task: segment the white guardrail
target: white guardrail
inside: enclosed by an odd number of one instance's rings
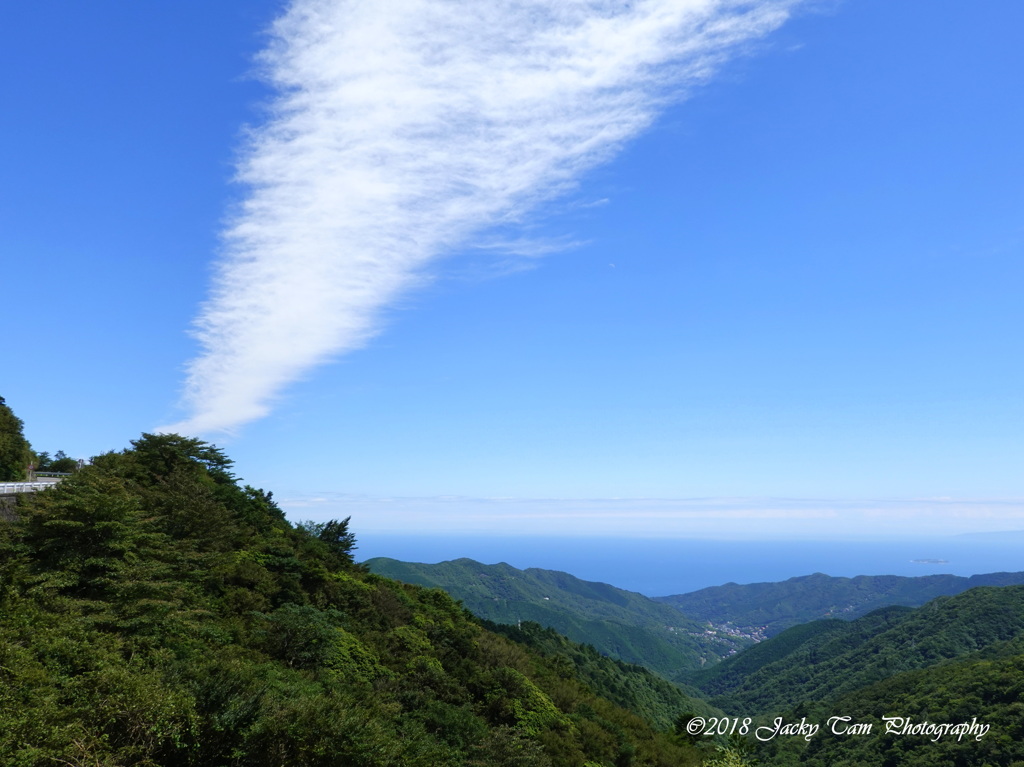
[[[8,482],[0,483],[0,495],[7,495],[30,492],[37,492],[54,486],[57,482],[53,480],[49,481],[21,482]]]

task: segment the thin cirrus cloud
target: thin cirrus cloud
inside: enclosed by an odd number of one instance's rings
[[[1024,498],[877,498],[873,499],[795,498],[485,498],[462,496],[424,497],[375,497],[328,492],[313,496],[300,496],[278,500],[287,512],[324,520],[354,515],[369,521],[363,532],[375,534],[491,535],[516,536],[529,529],[531,535],[564,536],[606,536],[667,539],[678,538],[825,540],[835,538],[879,539],[909,536],[922,541],[934,536],[984,534],[1007,536],[1006,529],[1024,523]]]
[[[201,351],[189,364],[183,402],[187,418],[160,430],[190,433],[228,432],[268,414],[281,391],[317,366],[365,344],[379,327],[382,310],[425,277],[431,264],[455,249],[485,242],[487,229],[516,223],[539,204],[569,190],[584,172],[611,157],[624,143],[647,128],[665,104],[684,98],[688,88],[707,79],[726,58],[783,23],[798,0],[511,0],[499,3],[441,0],[294,0],[272,27],[272,40],[259,61],[276,94],[266,123],[250,132],[236,169],[246,194],[223,232],[224,247],[211,293],[195,324]]]

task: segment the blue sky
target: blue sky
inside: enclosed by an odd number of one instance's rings
[[[740,18],[710,2],[702,37],[662,8],[663,31],[616,18],[618,3],[580,3],[578,16],[552,18],[564,46],[533,45],[541,31],[500,18],[472,19],[472,4],[400,3],[336,4],[326,42],[311,42],[294,8],[291,25],[267,32],[287,8],[280,2],[52,2],[12,5],[1,26],[0,229],[7,342],[0,393],[23,420],[34,448],[83,456],[123,447],[141,432],[172,425],[224,446],[246,481],[272,490],[295,519],[352,515],[355,531],[700,536],[892,535],[1024,528],[1022,364],[1024,57],[1018,38],[1024,7],[1008,0],[983,3],[750,3]],[[561,59],[614,84],[596,91],[544,77]],[[479,48],[422,51],[416,41],[459,39],[461,24],[490,33]],[[265,77],[268,71],[312,96],[288,105]],[[273,149],[309,126],[317,154]],[[426,86],[418,82],[416,56],[441,57]],[[214,329],[203,341],[189,332],[198,317]],[[331,101],[351,81],[366,86]]]

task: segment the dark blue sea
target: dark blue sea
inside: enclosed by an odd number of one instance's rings
[[[358,535],[357,560],[383,556],[400,560],[431,563],[466,557],[488,564],[504,562],[521,569],[532,567],[564,571],[585,580],[598,581],[650,596],[678,594],[730,582],[741,584],[774,581],[820,572],[831,576],[882,575],[916,576],[943,573],[967,576],[980,573],[1024,571],[1024,533],[1002,535],[949,537],[878,541],[734,541],[580,537],[570,538],[443,536]],[[924,562],[920,560],[942,560],[946,562]]]

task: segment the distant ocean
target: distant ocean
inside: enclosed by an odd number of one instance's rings
[[[579,537],[563,538],[443,536],[358,535],[357,560],[383,556],[400,560],[431,563],[465,557],[489,564],[504,562],[521,569],[532,567],[564,571],[585,580],[598,581],[650,596],[680,594],[729,582],[746,583],[777,581],[818,572],[833,576],[880,575],[916,576],[943,573],[967,576],[980,573],[1024,571],[1024,533],[1002,535],[968,536],[883,541],[733,541]]]

